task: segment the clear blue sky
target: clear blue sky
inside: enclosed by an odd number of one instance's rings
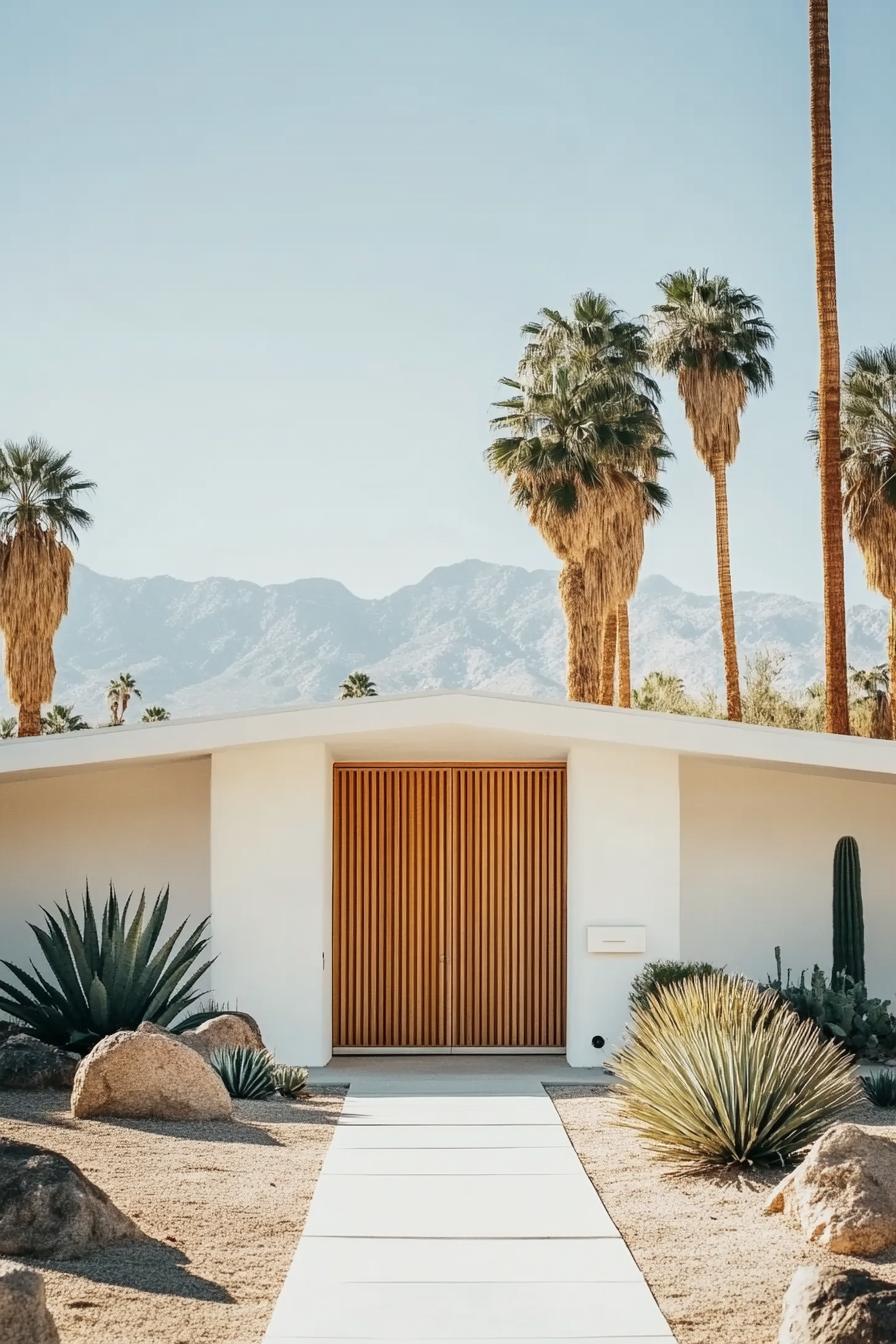
[[[481,463],[497,376],[514,370],[522,321],[590,286],[635,313],[652,305],[657,277],[671,268],[706,264],[760,295],[778,336],[775,391],[749,409],[730,485],[735,586],[819,595],[816,480],[804,436],[817,363],[810,211],[805,0],[640,0],[449,0],[350,0],[340,3],[208,0],[146,5],[92,2],[5,6],[0,72],[2,79],[2,437],[43,433],[101,484],[81,559],[110,574],[228,574],[268,582],[324,573],[365,594],[378,594],[467,555],[534,567],[554,562]],[[896,175],[893,171],[895,7],[891,0],[832,0],[836,198],[843,349],[896,339]],[[674,509],[650,540],[645,568],[703,592],[714,585],[710,482],[695,458],[671,385],[666,390],[666,422],[678,459],[669,474]],[[850,600],[865,598],[859,562],[850,556]]]

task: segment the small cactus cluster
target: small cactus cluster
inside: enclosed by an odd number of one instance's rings
[[[210,1062],[232,1098],[250,1100],[266,1100],[277,1093],[294,1099],[306,1086],[309,1070],[295,1066],[278,1064],[267,1049],[244,1046],[222,1048],[211,1055]]]

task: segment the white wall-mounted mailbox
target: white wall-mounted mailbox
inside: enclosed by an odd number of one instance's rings
[[[588,926],[587,931],[587,952],[592,953],[612,954],[625,953],[643,953],[646,949],[646,926]]]

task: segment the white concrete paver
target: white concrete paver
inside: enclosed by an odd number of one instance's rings
[[[325,1164],[306,1221],[305,1232],[307,1236],[424,1237],[595,1237],[615,1235],[615,1228],[581,1168],[576,1174],[542,1176],[489,1174],[454,1176],[365,1175],[357,1176],[330,1175]]]
[[[558,1146],[516,1146],[464,1147],[453,1146],[436,1148],[420,1147],[351,1148],[341,1145],[329,1153],[327,1168],[329,1175],[430,1175],[521,1174],[533,1175],[576,1174],[580,1161],[570,1145]]]
[[[551,1283],[640,1281],[640,1270],[621,1238],[544,1239],[318,1238],[308,1236],[284,1290],[305,1294],[314,1283],[400,1282],[404,1283],[541,1282]]]
[[[538,1064],[529,1057],[517,1075],[502,1061],[497,1087],[481,1063],[467,1070],[454,1061],[439,1082],[439,1062],[383,1061],[379,1071],[367,1060],[355,1076],[317,1185],[303,1233],[265,1337],[268,1343],[436,1340],[479,1342],[641,1344],[673,1338],[642,1276],[585,1173],[538,1078]]]
[[[536,1125],[487,1125],[471,1126],[436,1124],[425,1126],[368,1126],[348,1125],[335,1127],[330,1153],[339,1148],[372,1149],[396,1148],[406,1150],[429,1148],[442,1149],[446,1148],[565,1147],[569,1144],[562,1126]]]

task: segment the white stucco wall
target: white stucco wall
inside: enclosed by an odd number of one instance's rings
[[[832,953],[832,861],[836,840],[845,833],[855,836],[860,846],[866,933],[866,970],[871,992],[896,998],[896,784],[747,767],[681,757],[681,854],[682,956],[708,960],[762,979],[773,970],[773,946],[781,945],[784,964],[796,972],[817,962],[829,973]]]
[[[213,948],[218,958],[211,972],[214,994],[255,1015],[268,1045],[284,1062],[317,1066],[329,1060],[331,1012],[331,787],[329,754],[323,745],[297,742],[233,749],[213,754],[211,781],[211,900]]]
[[[42,923],[39,907],[63,901],[66,888],[76,909],[87,878],[96,903],[102,904],[111,879],[121,896],[145,887],[150,897],[170,883],[169,921],[203,917],[209,913],[209,759],[107,768],[0,783],[0,956],[24,965],[39,949],[26,921]]]
[[[673,753],[616,746],[574,746],[568,754],[568,996],[567,1057],[574,1067],[601,1064],[620,1039],[628,1013],[627,995],[632,978],[646,960],[679,955],[679,781],[677,756]],[[585,946],[588,925],[645,925],[646,947],[645,955],[588,953]],[[595,1034],[605,1037],[606,1048],[597,1051],[590,1042]]]

